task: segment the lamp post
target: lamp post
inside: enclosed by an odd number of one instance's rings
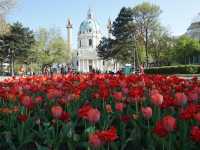
[[[11,73],[11,76],[14,76],[14,50],[11,50],[9,47],[8,51],[10,56],[10,65],[11,71],[10,69]]]

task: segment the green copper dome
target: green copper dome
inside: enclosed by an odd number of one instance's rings
[[[100,32],[100,27],[98,23],[94,18],[92,11],[89,9],[87,17],[87,19],[82,22],[79,29],[79,34],[90,33],[95,33]]]

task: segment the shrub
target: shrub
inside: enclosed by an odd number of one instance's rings
[[[150,74],[170,74],[168,75],[173,74],[199,74],[200,72],[200,65],[182,65],[178,66],[169,66],[159,67],[155,67],[147,69],[145,69],[145,73]]]

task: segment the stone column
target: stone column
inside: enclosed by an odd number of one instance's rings
[[[70,18],[68,18],[67,24],[66,29],[67,27],[67,49],[70,50],[72,49],[72,23]]]
[[[80,60],[78,58],[78,71],[80,71]]]
[[[89,60],[87,58],[87,72],[89,72]]]

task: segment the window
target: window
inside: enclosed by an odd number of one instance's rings
[[[90,30],[89,28],[89,32],[92,32],[91,28]]]
[[[83,46],[82,45],[81,41],[80,39],[79,47]]]
[[[89,39],[89,46],[92,46],[92,39]]]

